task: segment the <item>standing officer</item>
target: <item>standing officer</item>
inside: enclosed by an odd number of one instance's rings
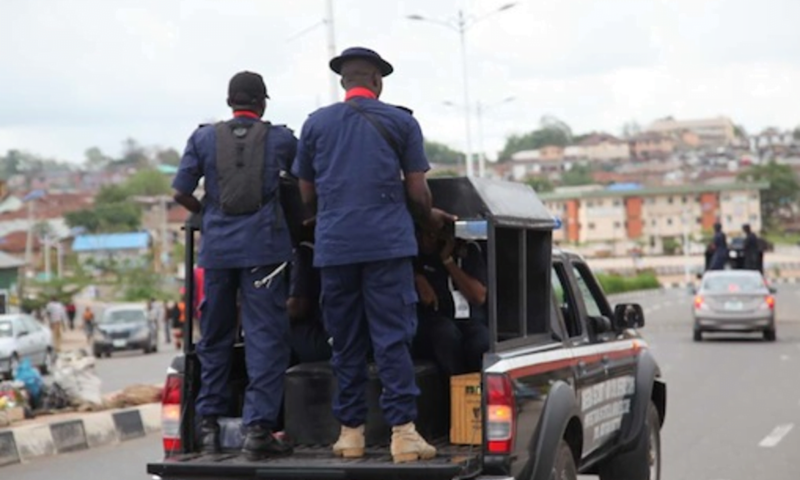
[[[729,259],[729,255],[726,236],[722,230],[722,227],[720,223],[715,223],[713,227],[714,229],[714,235],[710,246],[712,252],[710,264],[708,268],[710,270],[724,270]]]
[[[435,457],[436,450],[419,435],[415,428],[417,387],[410,349],[417,322],[415,311],[416,297],[412,261],[417,252],[412,213],[427,229],[438,230],[450,216],[431,207],[431,196],[425,176],[429,166],[423,150],[423,139],[419,125],[407,110],[388,105],[378,100],[382,90],[382,78],[393,73],[393,67],[372,50],[357,47],[348,49],[330,61],[331,69],[342,76],[341,85],[347,91],[345,101],[318,110],[307,119],[302,130],[294,172],[299,179],[303,200],[316,222],[314,264],[321,269],[322,305],[325,326],[333,340],[332,364],[340,386],[332,407],[342,426],[340,438],[333,447],[334,454],[349,457],[359,457],[364,455],[364,425],[367,414],[365,387],[368,378],[367,355],[371,340],[383,390],[381,401],[384,416],[393,429],[391,452],[395,463]]]
[[[744,258],[744,269],[751,270],[757,270],[763,273],[762,262],[762,253],[759,239],[757,236],[752,230],[750,224],[744,224],[742,228],[745,235],[743,250]]]
[[[199,127],[190,137],[173,184],[176,201],[194,213],[202,213],[202,240],[198,263],[204,270],[204,303],[200,317],[201,339],[196,348],[201,365],[201,386],[195,407],[201,419],[201,448],[206,452],[219,452],[219,416],[228,415],[232,401],[228,383],[237,324],[237,291],[240,298],[248,380],[242,420],[246,431],[243,450],[251,460],[291,452],[291,448],[272,435],[283,398],[283,377],[289,361],[288,320],[286,311],[287,287],[283,276],[279,272],[291,258],[292,248],[289,232],[276,195],[281,169],[288,170],[296,150],[296,138],[288,128],[260,121],[266,108],[267,91],[261,76],[251,72],[240,72],[230,80],[227,104],[234,110],[232,120]],[[205,177],[206,196],[202,205],[193,194],[201,177]],[[260,281],[271,275],[270,281]]]

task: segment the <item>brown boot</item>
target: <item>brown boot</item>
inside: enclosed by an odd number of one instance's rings
[[[346,458],[359,458],[364,456],[365,446],[364,427],[363,425],[353,428],[347,427],[343,425],[341,429],[340,437],[333,447],[333,451],[334,455]]]
[[[407,424],[393,427],[391,447],[391,452],[394,463],[415,462],[413,461],[430,459],[436,456],[436,449],[425,441],[417,431],[413,423],[407,423]]]

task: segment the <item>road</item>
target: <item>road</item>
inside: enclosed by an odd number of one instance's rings
[[[177,353],[174,345],[164,343],[162,338],[158,352],[146,355],[142,351],[120,352],[114,353],[111,358],[99,358],[96,362],[96,370],[102,382],[101,387],[104,393],[114,392],[133,384],[163,384],[165,373],[173,358]]]
[[[707,342],[693,343],[689,313],[691,298],[686,291],[676,290],[652,293],[635,300],[646,307],[646,325],[643,330],[661,366],[668,384],[668,414],[662,435],[664,463],[661,480],[797,480],[800,476],[800,419],[800,385],[796,373],[800,367],[800,286],[780,286],[777,298],[778,320],[778,342],[765,344],[756,336],[742,338],[709,336]],[[1,469],[3,477],[18,480],[83,480],[97,476],[97,472],[113,472],[113,478],[121,480],[144,480],[148,478],[144,472],[146,462],[159,459],[159,437],[152,436],[117,446],[75,453]],[[101,375],[110,384],[109,374],[123,383],[125,379],[158,380],[162,375],[170,352],[151,356],[134,355],[100,361]]]

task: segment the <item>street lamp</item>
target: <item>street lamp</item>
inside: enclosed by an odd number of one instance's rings
[[[286,41],[290,42],[307,34],[323,24],[326,28],[326,37],[327,43],[328,59],[333,59],[336,55],[334,21],[333,4],[333,0],[326,0],[326,13],[325,18],[311,26],[288,38]],[[336,103],[338,99],[338,79],[332,71],[328,73],[329,81],[329,90],[332,103]]]
[[[466,48],[465,35],[466,31],[477,23],[495,14],[512,8],[518,4],[515,2],[504,5],[496,9],[478,17],[465,15],[463,10],[458,10],[458,15],[456,19],[441,20],[428,18],[417,14],[407,16],[408,19],[418,21],[424,21],[444,26],[457,32],[460,37],[460,42],[462,62],[462,74],[465,116],[465,122],[467,149],[466,156],[466,170],[467,176],[473,176],[472,159],[472,152],[470,115],[469,108],[470,102],[469,95],[468,74]]]
[[[483,123],[483,113],[496,107],[516,100],[515,96],[510,96],[498,101],[487,105],[479,101],[476,104],[476,108],[478,124],[479,157],[479,172],[478,176],[482,178],[485,177],[486,163],[486,155],[484,146]],[[444,101],[444,105],[458,108],[462,108],[462,106],[450,101]]]

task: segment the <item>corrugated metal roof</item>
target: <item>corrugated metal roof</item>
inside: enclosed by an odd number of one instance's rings
[[[3,252],[0,252],[0,269],[8,269],[22,267],[25,263],[25,261],[16,257],[7,254]]]
[[[111,250],[142,249],[147,248],[149,243],[149,234],[146,232],[134,232],[130,233],[101,234],[95,235],[82,235],[75,238],[72,248],[74,252],[82,252],[102,250],[104,251]]]

